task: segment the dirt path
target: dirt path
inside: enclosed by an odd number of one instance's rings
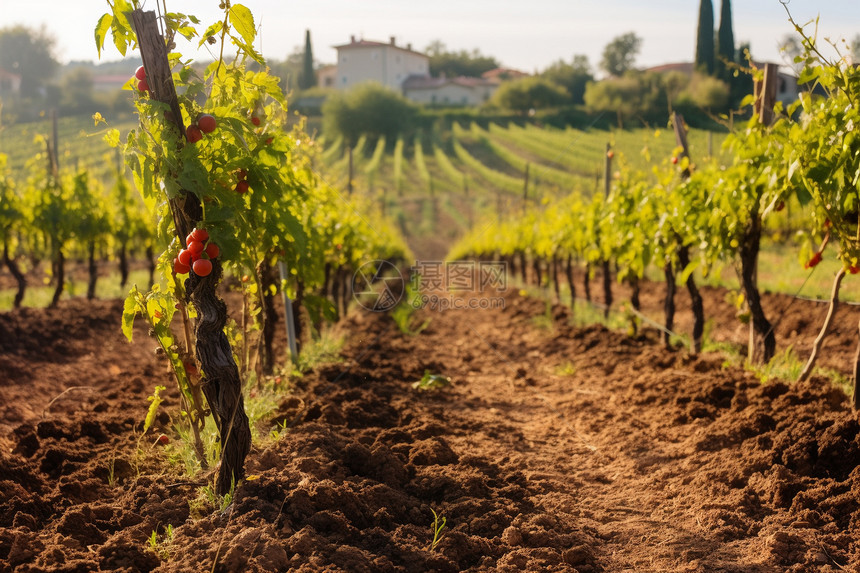
[[[512,294],[502,310],[425,312],[432,322],[419,336],[403,336],[388,316],[355,312],[336,330],[348,334],[343,363],[326,366],[302,378],[260,432],[286,422],[289,431],[254,448],[247,463],[249,479],[238,487],[232,505],[216,512],[161,451],[137,444],[132,433],[144,416],[147,394],[166,378],[145,337],[137,351],[123,345],[113,302],[94,314],[70,302],[53,316],[31,310],[0,315],[4,378],[0,391],[7,409],[0,421],[13,431],[0,454],[0,571],[212,571],[265,571],[400,571],[759,572],[860,570],[860,545],[854,528],[860,517],[860,428],[843,395],[818,376],[805,385],[760,384],[752,373],[726,364],[718,354],[692,358],[684,350],[667,351],[657,344],[654,330],[634,339],[599,327],[573,328],[566,308],[551,307],[552,327],[538,327],[534,317],[545,313],[545,302]],[[45,398],[82,379],[99,391],[43,412]],[[811,336],[797,325],[814,321],[821,308],[795,306],[785,317],[786,338]],[[410,386],[427,370],[452,377],[452,387],[420,392]],[[845,316],[844,339],[835,337],[829,353],[849,352],[851,316]],[[102,347],[123,358],[116,376],[98,359]],[[432,510],[448,520],[442,539],[433,549]],[[716,335],[735,341],[739,332],[718,322]],[[725,293],[708,292],[707,308],[721,308]],[[146,541],[155,530],[159,541],[153,549]],[[164,538],[167,524],[174,527],[173,539]],[[8,339],[5,332],[36,334]]]

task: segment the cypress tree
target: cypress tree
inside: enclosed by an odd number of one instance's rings
[[[722,0],[721,9],[720,22],[717,39],[717,59],[716,64],[717,74],[720,79],[730,83],[732,74],[726,63],[735,62],[735,53],[731,5],[731,0]]]
[[[695,62],[696,69],[701,72],[710,75],[714,74],[715,52],[714,23],[713,8],[711,0],[701,0],[699,16]]]
[[[305,47],[303,57],[303,65],[301,73],[299,77],[298,85],[300,89],[305,90],[316,86],[316,78],[313,63],[313,55],[310,36],[310,31],[306,29]]]

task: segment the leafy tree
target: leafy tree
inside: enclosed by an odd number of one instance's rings
[[[717,76],[724,81],[729,81],[731,72],[727,64],[735,61],[735,53],[734,38],[731,5],[731,0],[722,0],[721,9],[720,22],[717,39],[717,58],[715,63]]]
[[[729,86],[724,82],[716,78],[696,73],[685,90],[679,95],[678,102],[679,105],[687,105],[698,108],[709,110],[720,110],[725,109],[729,102]]]
[[[93,73],[89,68],[79,67],[72,70],[64,76],[61,82],[61,88],[60,92],[61,96],[60,103],[64,112],[73,114],[91,111],[95,111],[95,106],[93,88]]]
[[[798,76],[804,66],[804,62],[795,62],[796,58],[802,55],[803,51],[803,47],[798,37],[793,34],[787,34],[779,44],[779,48],[784,57],[785,63],[791,67]]]
[[[385,137],[389,141],[395,141],[399,135],[409,132],[413,128],[417,115],[417,107],[403,96],[390,89],[373,82],[367,82],[345,92],[337,92],[329,97],[322,106],[324,132],[333,139],[341,135],[349,146],[354,146],[362,134],[371,138]]]
[[[298,87],[304,91],[317,85],[316,75],[314,70],[313,55],[310,36],[310,30],[306,30],[305,45],[303,54],[302,69],[298,79]]]
[[[469,77],[480,77],[484,72],[500,67],[499,63],[494,57],[482,55],[479,50],[475,49],[471,52],[464,50],[457,52],[448,51],[442,41],[436,40],[426,47],[425,52],[430,58],[429,66],[431,75],[437,77],[444,75],[448,77],[464,76]]]
[[[736,106],[742,101],[745,96],[753,93],[754,89],[754,83],[752,75],[748,73],[739,72],[732,78],[731,85],[731,105]],[[736,57],[736,62],[740,68],[748,68],[751,59],[750,44],[746,42],[739,45]]]
[[[302,73],[304,62],[304,51],[296,46],[292,53],[290,53],[284,61],[270,61],[269,66],[272,74],[280,79],[280,86],[283,91],[288,92],[293,90],[300,89],[299,83]]]
[[[711,0],[701,0],[699,14],[696,50],[695,61],[696,69],[709,75],[714,73],[715,65],[715,58],[714,49],[715,45],[714,36],[714,25],[713,6]]]
[[[605,71],[612,76],[619,77],[632,68],[636,58],[641,48],[642,40],[632,31],[614,38],[604,49],[600,66]]]
[[[611,78],[598,82],[589,84],[584,97],[587,110],[594,112],[614,112],[617,116],[619,128],[623,128],[625,118],[649,115],[661,110],[666,98],[666,94],[659,74],[630,72],[621,77]]]
[[[45,85],[52,77],[59,64],[54,56],[55,40],[44,28],[36,30],[20,25],[0,29],[0,67],[10,72],[21,75],[21,96],[30,97],[38,95],[39,88]]]
[[[680,96],[690,83],[690,78],[688,74],[680,71],[671,71],[663,74],[662,78],[663,86],[666,93],[669,115],[673,111],[675,102]]]
[[[584,103],[584,95],[587,84],[595,79],[586,55],[575,55],[570,64],[561,59],[551,65],[541,73],[541,77],[553,82],[566,89],[570,95],[571,99],[574,104],[580,104]]]
[[[569,103],[570,95],[564,88],[549,80],[541,77],[527,77],[503,83],[494,94],[490,101],[491,105],[525,114],[532,110],[559,106]]]

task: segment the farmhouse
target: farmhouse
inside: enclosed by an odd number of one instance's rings
[[[337,78],[334,86],[338,89],[347,89],[365,81],[374,81],[400,92],[404,82],[411,76],[429,76],[429,57],[412,49],[410,43],[404,47],[396,45],[395,36],[390,37],[390,43],[362,40],[357,40],[353,35],[349,43],[335,47],[338,53]]]
[[[20,75],[9,72],[1,67],[0,70],[0,94],[16,94],[20,93],[21,83],[22,79]]]
[[[478,106],[487,101],[493,94],[499,85],[497,81],[480,78],[462,77],[448,78],[444,77],[436,78],[417,76],[408,77],[403,86],[403,95],[413,101],[427,105],[454,106]]]

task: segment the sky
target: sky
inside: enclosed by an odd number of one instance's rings
[[[437,39],[450,50],[479,50],[482,54],[495,57],[503,66],[530,72],[540,71],[559,59],[570,61],[574,55],[585,54],[596,70],[604,47],[619,35],[633,31],[643,40],[636,67],[645,67],[693,60],[700,0],[439,0],[417,2],[402,0],[240,0],[254,13],[259,32],[258,47],[266,58],[281,59],[303,47],[305,30],[310,29],[315,59],[322,64],[336,62],[335,45],[349,42],[350,36],[386,42],[394,35],[399,46],[408,44],[420,51]],[[108,10],[106,0],[0,0],[0,28],[20,23],[34,28],[43,25],[57,40],[57,56],[61,61],[98,59],[92,32],[100,16]],[[781,0],[734,0],[732,10],[736,45],[748,41],[756,61],[787,62],[778,47],[783,38],[794,33]],[[819,38],[850,39],[860,35],[860,0],[784,0],[798,24],[804,25],[819,18]],[[166,0],[169,10],[197,15],[207,25],[219,19],[218,0]],[[101,60],[119,60],[120,54],[109,45]],[[717,28],[721,0],[713,0]],[[144,9],[155,9],[156,0],[145,0]],[[187,55],[191,52],[180,45],[180,51]],[[204,52],[195,58],[210,59]]]

